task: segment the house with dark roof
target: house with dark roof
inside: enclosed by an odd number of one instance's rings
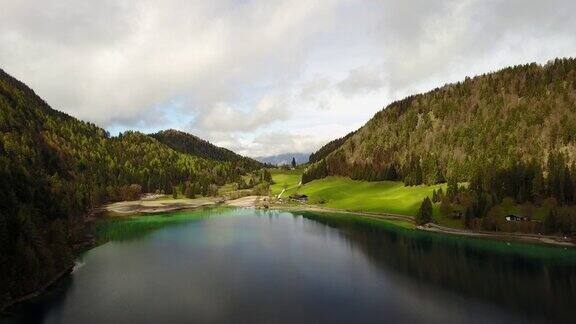
[[[307,195],[293,194],[289,196],[290,200],[293,201],[297,202],[304,203],[308,201],[308,197]]]
[[[520,216],[512,214],[510,214],[505,217],[506,221],[514,221],[518,222],[523,221],[529,221],[529,218],[524,216]]]

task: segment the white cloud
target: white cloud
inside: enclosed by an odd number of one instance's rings
[[[328,103],[329,97],[331,94],[330,92],[333,87],[332,82],[328,78],[324,77],[320,77],[316,76],[313,80],[306,82],[300,86],[299,92],[299,99],[304,102],[313,104],[321,110],[329,109]]]
[[[313,152],[319,148],[324,142],[313,136],[300,134],[294,134],[288,131],[284,132],[271,132],[262,134],[256,137],[244,150],[252,156],[267,156],[290,152]]]
[[[215,106],[206,113],[199,114],[199,118],[193,122],[192,129],[208,130],[218,132],[245,132],[254,131],[263,126],[269,125],[276,121],[283,120],[289,117],[289,112],[286,108],[283,102],[276,98],[272,97],[264,97],[256,104],[254,108],[247,111],[243,111],[228,105],[220,103]]]
[[[332,85],[328,78],[324,77],[318,77],[304,84],[303,84],[300,90],[300,95],[303,100],[311,101],[315,100],[317,96],[330,89]]]
[[[176,97],[183,98],[189,108],[211,107],[220,102],[232,102],[241,97],[243,87],[258,87],[276,81],[272,77],[285,77],[297,72],[311,37],[326,28],[330,20],[332,1],[287,1],[243,2],[222,0],[185,2],[175,0],[105,1],[80,3],[70,0],[62,1],[55,5],[42,1],[12,1],[0,13],[0,64],[17,77],[33,87],[55,107],[75,115],[107,126],[119,123],[136,124],[155,107],[163,105]],[[155,110],[160,114],[167,112]]]
[[[351,70],[346,78],[337,83],[337,87],[343,94],[348,96],[352,95],[361,94],[378,90],[384,86],[384,82],[383,78],[380,74],[379,68],[372,68],[364,67]]]
[[[576,52],[576,20],[572,17],[576,9],[576,2],[571,0],[530,1],[520,0],[364,1],[356,0],[249,1],[227,0],[184,1],[174,0],[118,0],[82,1],[0,0],[0,67],[29,85],[55,108],[114,130],[130,128],[149,130],[171,127],[190,130],[219,144],[252,156],[311,149],[359,127],[377,111],[394,99],[509,65],[548,60],[560,56],[574,56]]]

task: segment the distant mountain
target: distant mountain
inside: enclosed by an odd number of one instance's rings
[[[230,150],[216,146],[209,142],[191,134],[176,130],[170,129],[149,135],[153,137],[153,138],[179,152],[188,154],[204,158],[225,162],[234,162],[250,170],[258,169],[263,167],[262,163],[250,158],[239,155]]]
[[[279,166],[280,165],[287,165],[291,164],[293,156],[294,157],[298,165],[308,163],[310,155],[310,153],[287,153],[283,154],[275,155],[271,156],[257,157],[255,159],[260,162]]]

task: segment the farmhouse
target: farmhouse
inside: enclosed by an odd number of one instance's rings
[[[306,195],[293,194],[289,197],[291,201],[294,201],[303,203],[308,201],[308,196]]]
[[[529,221],[529,218],[527,217],[521,216],[510,214],[505,217],[506,221]]]

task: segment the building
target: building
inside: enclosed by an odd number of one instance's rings
[[[308,201],[308,196],[306,195],[293,194],[289,197],[291,201],[300,202],[300,203],[304,203]]]
[[[529,221],[528,217],[521,216],[510,214],[505,217],[506,221],[518,221],[516,222],[523,221]]]

